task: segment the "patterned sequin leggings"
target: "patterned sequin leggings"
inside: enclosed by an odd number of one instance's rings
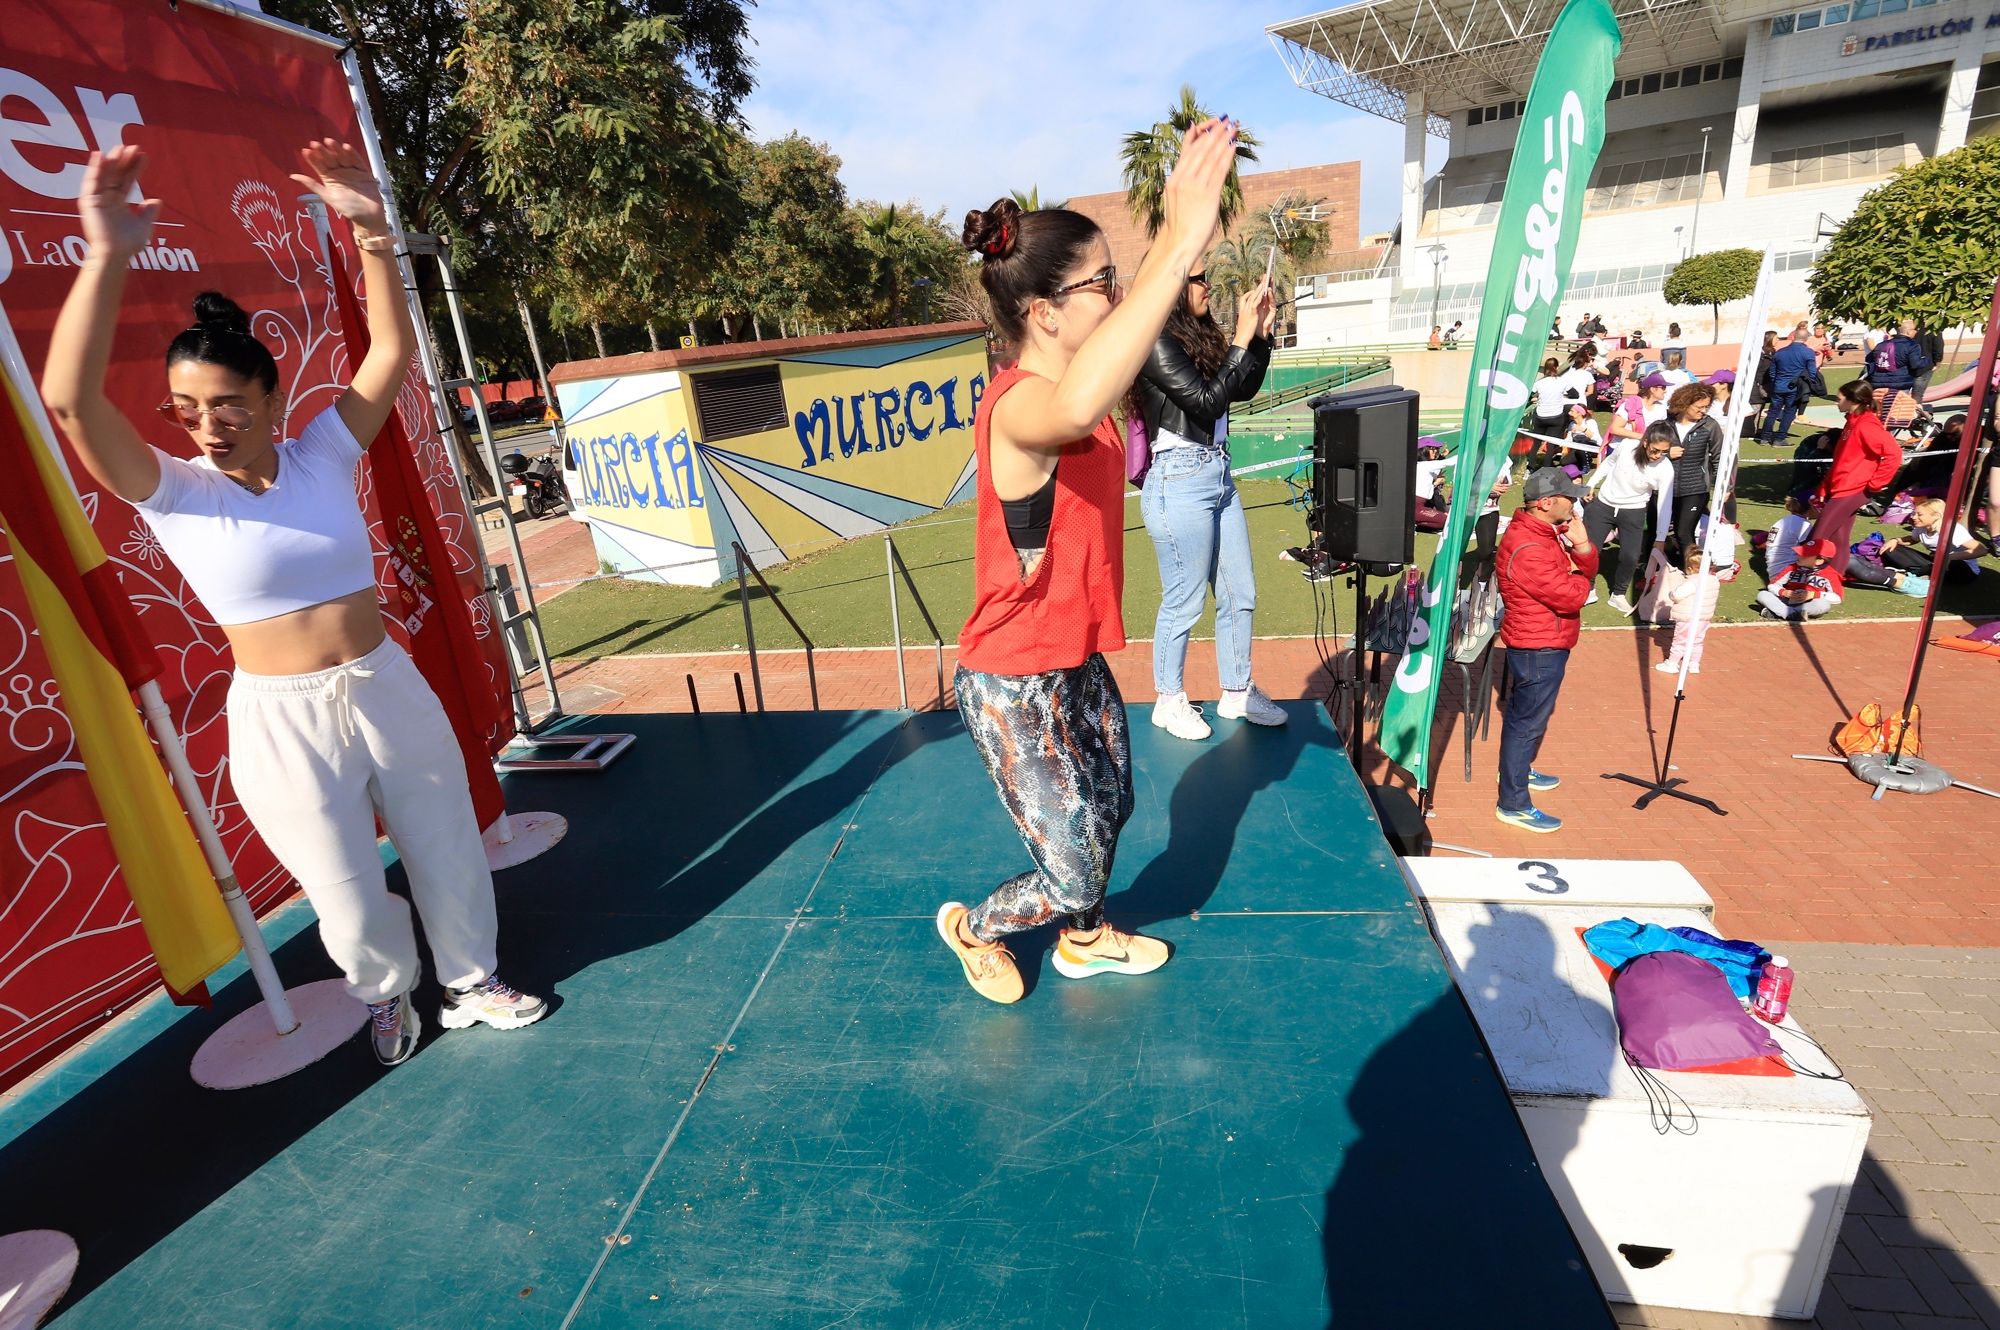
[[[1037,867],[1008,880],[969,912],[968,928],[985,942],[1043,924],[1065,913],[1074,929],[1096,928],[1121,829],[1134,807],[1126,710],[1111,671],[1099,653],[1078,667],[1035,675],[1012,676],[957,670],[954,681],[961,716]]]

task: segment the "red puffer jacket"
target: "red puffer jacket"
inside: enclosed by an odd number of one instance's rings
[[[1497,574],[1504,607],[1500,636],[1509,649],[1573,648],[1579,639],[1580,610],[1588,599],[1599,564],[1599,553],[1595,546],[1578,553],[1562,545],[1554,526],[1522,510],[1515,515],[1497,547]]]

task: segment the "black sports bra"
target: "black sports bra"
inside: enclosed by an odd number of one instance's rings
[[[1033,494],[1023,499],[1001,501],[1010,544],[1018,551],[1046,549],[1051,524],[1055,497],[1056,477],[1053,471],[1046,482]]]

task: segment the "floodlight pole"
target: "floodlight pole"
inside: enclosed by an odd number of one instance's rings
[[[1698,234],[1701,206],[1706,187],[1706,163],[1712,126],[1704,126],[1701,131],[1703,136],[1697,184],[1697,193],[1693,215],[1690,227],[1688,256],[1698,253]]]
[[[1441,265],[1446,253],[1446,247],[1440,243],[1435,243],[1424,248],[1433,258],[1433,298],[1432,315],[1434,328],[1439,324],[1439,306],[1441,291],[1440,283]]]

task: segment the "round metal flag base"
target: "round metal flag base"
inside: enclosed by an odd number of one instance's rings
[[[483,833],[489,868],[495,871],[514,866],[536,857],[550,849],[565,837],[568,827],[567,819],[559,814],[542,810],[504,815],[511,830],[511,839],[503,841],[499,837],[497,824]]]
[[[319,1060],[352,1038],[367,1021],[368,1007],[348,995],[342,980],[329,979],[286,990],[286,996],[299,1025],[286,1035],[276,1033],[269,1008],[262,1002],[236,1016],[211,1035],[196,1053],[189,1068],[193,1079],[206,1088],[225,1090],[245,1088],[278,1080]]]
[[[76,1243],[66,1234],[55,1230],[28,1230],[0,1236],[0,1330],[29,1330],[38,1325],[67,1292],[80,1259]]]
[[[1863,781],[1883,790],[1920,794],[1936,793],[1953,786],[1952,777],[1942,769],[1922,759],[1908,756],[1893,761],[1888,754],[1861,753],[1850,755],[1847,760],[1850,771]]]

